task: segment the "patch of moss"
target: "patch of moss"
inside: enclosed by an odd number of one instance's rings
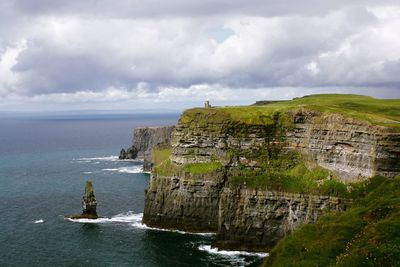
[[[183,169],[186,173],[187,172],[194,174],[203,174],[212,172],[216,171],[222,166],[220,162],[214,161],[215,162],[196,163],[191,163],[183,165]]]
[[[154,167],[153,171],[155,175],[156,174],[162,176],[172,176],[177,175],[180,173],[181,169],[181,167],[175,164],[169,159],[167,159],[158,165]]]
[[[212,172],[217,170],[223,165],[214,157],[212,162],[198,163],[192,163],[181,165],[174,164],[170,159],[172,151],[170,148],[155,148],[152,152],[152,158],[154,166],[153,170],[154,174],[162,176],[170,176],[179,175],[183,172],[186,172],[194,174],[203,174]]]
[[[358,195],[351,209],[340,213],[332,213],[321,216],[316,223],[303,226],[280,241],[271,251],[263,266],[399,266],[400,258],[400,177],[393,179],[388,179],[381,177],[374,177],[369,182],[358,188]]]
[[[155,166],[156,166],[162,163],[168,159],[169,159],[170,156],[172,152],[171,148],[165,148],[159,149],[161,148],[156,148],[152,150],[152,161],[154,165]]]
[[[173,176],[173,175],[178,173],[180,169],[180,167],[172,163],[171,159],[170,158],[172,151],[170,148],[154,148],[152,152],[152,161],[154,165],[153,169],[153,173],[157,175],[164,176]]]
[[[282,153],[270,156],[267,150],[263,149],[260,153],[259,161],[262,160],[259,168],[250,168],[247,166],[239,166],[231,170],[228,176],[228,180],[231,186],[241,186],[245,185],[246,187],[282,191],[296,193],[306,193],[324,195],[331,195],[345,197],[351,197],[352,193],[347,190],[347,185],[339,181],[334,180],[334,176],[331,175],[328,170],[318,166],[311,168],[307,168],[305,163],[300,154],[296,152],[292,152]],[[357,190],[353,190],[354,195]]]

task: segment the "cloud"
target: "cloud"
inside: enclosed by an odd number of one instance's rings
[[[289,88],[304,88],[293,90],[299,95],[311,88],[328,91],[332,88],[358,91],[354,88],[363,88],[364,92],[372,92],[375,87],[389,95],[400,97],[400,78],[398,74],[400,57],[400,37],[397,33],[400,23],[400,5],[395,1],[351,1],[249,1],[199,1],[147,2],[120,0],[117,5],[114,1],[49,1],[5,0],[0,3],[0,98],[24,101],[46,101],[60,97],[71,104],[76,103],[76,97],[83,100],[77,102],[124,101],[125,97],[134,97],[146,100],[149,94],[152,100],[164,103],[189,95],[196,99],[207,97],[217,100],[229,93],[247,90],[249,94],[240,95],[249,100],[250,93],[257,93],[259,98],[272,97],[271,92],[286,97],[283,92]]]

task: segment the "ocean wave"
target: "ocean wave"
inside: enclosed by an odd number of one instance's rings
[[[136,213],[136,214],[131,211],[119,214],[109,218],[87,219],[83,218],[79,219],[64,218],[67,220],[72,222],[83,223],[95,223],[95,224],[119,222],[120,223],[132,223],[131,225],[135,228],[140,229],[158,231],[174,232],[174,233],[195,235],[210,236],[215,235],[215,233],[199,233],[187,232],[178,230],[174,230],[158,228],[150,227],[142,223],[143,213]]]
[[[168,229],[151,227],[144,224],[142,222],[143,213],[142,212],[140,219],[136,221],[131,225],[134,227],[140,229],[150,230],[157,231],[174,232],[172,233],[186,234],[195,235],[210,236],[215,235],[215,233],[205,233],[187,232],[178,230],[174,230]]]
[[[143,166],[130,166],[132,167],[128,167],[110,168],[102,169],[102,171],[116,172],[123,173],[142,173],[143,171]]]
[[[220,250],[216,248],[212,248],[211,245],[200,245],[199,248],[199,250],[209,252],[207,253],[213,254],[217,254],[223,256],[231,257],[244,256],[256,256],[261,258],[266,257],[270,254],[266,253],[261,253],[241,251],[232,251]]]
[[[100,157],[85,157],[73,159],[73,160],[78,161],[90,162],[93,161],[115,161],[119,160],[118,156],[104,156]]]
[[[112,217],[108,218],[107,217],[95,219],[84,219],[86,218],[76,219],[66,218],[64,219],[72,222],[85,223],[93,223],[97,224],[102,223],[111,223],[115,222],[124,223],[131,223],[140,220],[140,222],[143,215],[142,213],[136,214],[132,213],[134,212],[128,211],[130,212],[118,214]]]
[[[38,219],[40,220],[35,220],[34,223],[37,224],[44,223],[44,220],[42,219]]]
[[[118,161],[123,161],[136,162],[140,162],[144,161],[141,159],[126,159],[120,160],[118,156],[112,155],[110,156],[92,157],[88,157],[76,158],[72,159],[75,161],[82,162],[89,162],[96,161],[94,162],[107,161],[113,161],[111,162]]]

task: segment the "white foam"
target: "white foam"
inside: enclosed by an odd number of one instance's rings
[[[266,257],[270,254],[266,253],[259,253],[243,251],[232,251],[220,250],[216,248],[211,248],[211,245],[200,245],[199,248],[199,250],[208,252],[208,253],[231,257],[244,256],[256,256],[261,258]]]
[[[72,159],[75,161],[84,162],[91,162],[95,161],[95,164],[97,164],[101,162],[102,161],[112,161],[110,162],[120,161],[139,162],[143,162],[143,159],[126,159],[120,160],[118,156],[112,155],[110,156],[92,157],[88,157],[76,158]]]
[[[187,232],[178,230],[174,230],[161,228],[150,227],[142,223],[142,218],[143,214],[137,214],[142,216],[141,217],[133,223],[132,226],[139,229],[151,230],[158,231],[172,232],[182,234],[200,235],[205,236],[211,236],[216,234],[214,233],[205,233]]]
[[[84,218],[78,219],[65,218],[66,220],[74,222],[83,223],[109,223],[116,222],[127,223],[131,223],[141,219],[143,215],[142,213],[138,214],[134,214],[133,212],[129,211],[130,212],[118,214],[112,217],[108,218],[88,219]]]
[[[143,213],[138,213],[136,214],[131,211],[128,212],[119,214],[109,218],[87,219],[86,218],[76,219],[66,218],[64,219],[72,222],[85,223],[95,223],[95,224],[119,222],[122,223],[132,223],[131,225],[136,228],[139,229],[151,230],[158,231],[164,231],[177,233],[182,234],[187,234],[207,236],[215,235],[215,233],[199,233],[185,232],[183,231],[166,229],[150,227],[142,223]]]
[[[42,219],[40,219],[33,222],[36,224],[44,223],[44,220]]]
[[[133,166],[129,167],[125,167],[113,168],[102,169],[102,171],[118,172],[121,173],[142,173],[143,171],[143,166]]]
[[[84,172],[84,174],[92,174],[94,172],[90,171],[86,171],[88,172]]]
[[[102,157],[86,157],[74,159],[72,160],[79,161],[87,162],[96,161],[115,161],[119,160],[118,157],[119,156],[104,156]]]

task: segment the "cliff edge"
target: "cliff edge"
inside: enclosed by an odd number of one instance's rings
[[[355,95],[315,95],[287,101],[264,102],[260,105],[236,107],[197,108],[184,111],[172,132],[171,141],[161,146],[156,146],[148,156],[153,165],[150,183],[145,195],[144,223],[150,226],[199,232],[217,232],[217,238],[214,245],[220,248],[263,251],[274,246],[278,240],[300,226],[315,221],[324,213],[347,210],[351,205],[354,185],[375,175],[391,178],[400,174],[400,100],[381,100]]]

